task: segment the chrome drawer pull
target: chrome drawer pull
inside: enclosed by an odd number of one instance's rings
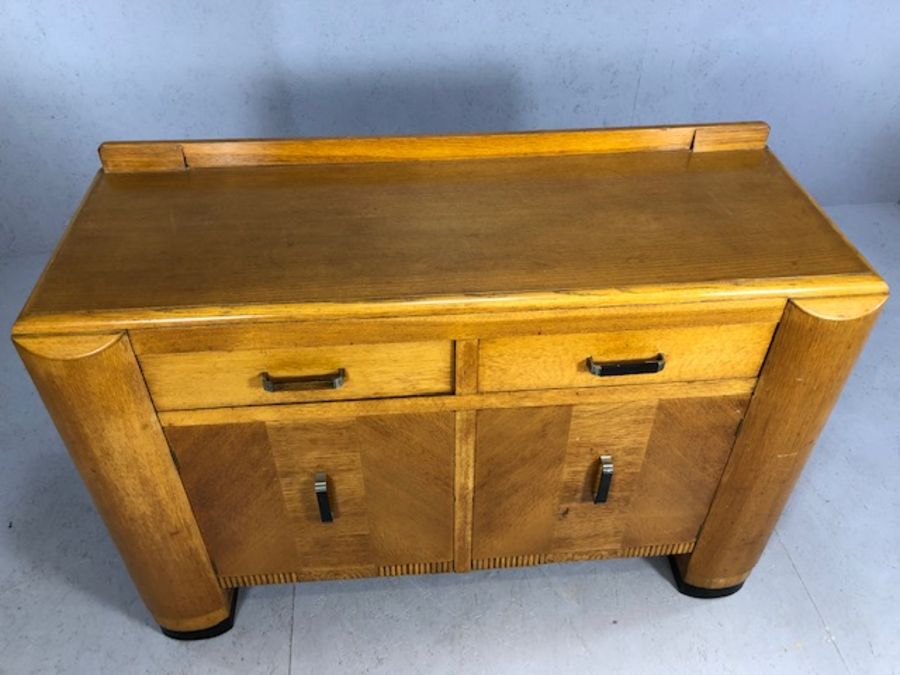
[[[606,503],[609,493],[614,472],[614,467],[612,457],[608,455],[604,455],[600,457],[600,465],[597,490],[594,499],[594,504],[599,504]]]
[[[278,377],[270,376],[268,372],[262,372],[260,376],[263,388],[268,392],[337,389],[343,386],[347,374],[343,367],[333,372],[321,375],[301,376],[284,376]]]
[[[586,361],[586,365],[588,370],[591,374],[599,377],[628,375],[637,374],[656,373],[662,371],[665,366],[665,357],[663,353],[658,353],[655,358],[643,360],[632,360],[612,362],[596,362],[589,356]]]
[[[317,472],[315,475],[314,489],[318,505],[321,522],[326,523],[333,522],[333,517],[329,499],[327,474],[323,472]]]

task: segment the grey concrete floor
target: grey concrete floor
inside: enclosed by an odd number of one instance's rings
[[[57,435],[8,340],[0,342],[0,673],[308,673],[551,673],[574,672],[635,673],[900,673],[900,371],[896,350],[900,327],[900,301],[894,299],[887,307],[754,574],[740,593],[725,599],[701,601],[680,596],[674,589],[663,559],[606,561],[455,575],[314,583],[249,589],[242,597],[236,628],[224,636],[207,642],[179,643],[163,638],[143,607]],[[832,208],[831,214],[895,289],[900,289],[900,206],[893,203]],[[46,260],[46,255],[0,259],[0,327],[6,332]]]

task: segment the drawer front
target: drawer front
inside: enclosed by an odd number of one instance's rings
[[[419,342],[256,349],[142,354],[139,358],[151,394],[158,410],[169,410],[390,397],[448,393],[453,390],[451,341]],[[275,383],[267,389],[260,376],[266,372]],[[316,380],[299,382],[302,378]]]
[[[585,558],[689,551],[704,520],[726,462],[749,397],[735,396],[631,401],[626,403],[478,411],[476,431],[473,566],[477,569]],[[595,503],[604,463],[611,469],[607,492],[600,503]]]
[[[479,390],[488,392],[599,386],[609,385],[756,377],[764,360],[776,323],[751,323],[592,333],[517,337],[482,340],[479,349]],[[589,357],[603,373],[603,365],[635,362],[638,367],[648,371],[640,374],[618,374],[612,369],[613,374],[600,376],[591,372],[588,365]],[[664,362],[661,370],[653,372],[658,354]]]
[[[259,422],[215,425],[167,427],[166,433],[206,546],[222,580],[227,586],[301,579],[384,575],[412,571],[448,571],[452,566],[454,421],[453,413],[425,413],[295,422]]]

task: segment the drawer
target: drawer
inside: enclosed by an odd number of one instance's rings
[[[167,410],[391,397],[446,393],[453,391],[452,342],[448,341],[414,342],[325,346],[321,347],[291,347],[142,354],[139,358],[150,392],[158,409]],[[269,375],[269,384],[264,383],[262,373]]]
[[[311,421],[280,420],[166,427],[166,434],[205,543],[223,583],[229,585],[323,578],[386,575],[408,572],[449,571],[452,563],[453,519],[454,413],[424,413],[323,419]]]
[[[764,360],[776,323],[727,324],[591,333],[515,337],[481,340],[479,348],[479,390],[487,392],[600,386],[609,385],[756,377]],[[590,358],[600,374],[591,373],[588,363]],[[648,371],[638,374],[620,374],[634,369]],[[609,367],[625,362],[625,367]],[[657,371],[657,363],[663,367]]]

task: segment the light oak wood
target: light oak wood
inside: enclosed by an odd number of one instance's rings
[[[184,152],[183,144],[176,142],[134,143],[105,143],[99,149],[99,153],[103,166],[103,170],[108,173],[122,172],[163,171],[184,171],[187,167]]]
[[[697,524],[704,521],[733,444],[736,428],[750,399],[749,393],[727,396],[661,399],[658,403],[641,473],[632,494],[628,518],[624,525],[623,545],[629,550],[667,546],[671,542],[693,542],[697,536]]]
[[[523,567],[552,563],[559,563],[592,560],[604,560],[615,558],[666,556],[687,553],[693,549],[693,542],[682,542],[680,543],[617,549],[607,549],[603,550],[509,556],[482,559],[473,561],[473,569],[480,570]]]
[[[556,514],[558,485],[565,455],[570,409],[560,408],[504,409],[479,412],[477,425],[473,543],[473,557],[477,560],[488,558],[544,552],[549,546]]]
[[[554,156],[558,155],[682,150],[741,149],[759,149],[765,147],[769,126],[761,121],[741,123],[681,126],[461,135],[340,138],[312,138],[257,140],[214,140],[163,142],[107,142],[100,146],[99,155],[107,173],[181,170],[207,168],[328,163],[385,162],[493,158],[512,156]]]
[[[695,152],[750,150],[761,149],[766,146],[769,128],[765,123],[748,123],[740,125],[718,125],[698,126],[693,137],[691,149]]]
[[[422,412],[439,412],[505,408],[530,408],[551,405],[564,405],[598,403],[617,403],[627,401],[740,395],[752,393],[756,383],[755,378],[694,382],[677,382],[662,384],[621,385],[611,387],[492,393],[485,394],[354,401],[292,405],[264,406],[174,411],[161,411],[158,415],[163,426],[203,425],[238,422],[289,420],[293,421],[325,419],[337,416],[359,416]]]
[[[177,458],[185,488],[216,569],[224,577],[295,573],[317,577],[376,576],[385,568],[396,573],[405,565],[448,563],[453,560],[453,532],[454,416],[450,414],[410,414],[304,422],[278,422],[168,428],[167,435]],[[326,472],[334,522],[321,523],[314,487],[316,473]]]
[[[432,137],[106,143],[99,149],[103,164],[12,330],[15,341],[150,610],[170,630],[205,630],[227,617],[233,588],[256,584],[446,572],[628,556],[674,555],[684,582],[712,592],[740,583],[750,573],[887,292],[887,286],[766,146],[766,124],[745,124]],[[265,392],[259,376],[318,376],[344,367],[347,382],[336,391]],[[600,379],[587,373],[585,362],[649,358],[663,352],[667,366],[660,373]],[[592,502],[600,454],[612,454],[616,469],[608,502]],[[314,476],[324,470],[335,521],[323,524],[314,491]]]
[[[14,338],[14,342],[31,353],[51,360],[74,360],[86,358],[103,351],[122,339],[123,333],[74,335],[62,337],[53,335],[49,336],[20,336]]]
[[[454,391],[459,394],[472,394],[478,391],[478,340],[458,340],[455,345],[455,386]]]
[[[270,584],[285,584],[336,579],[345,579],[364,578],[373,576],[372,566],[362,566],[357,568],[349,567],[311,571],[265,574],[227,576],[223,575],[219,577],[220,582],[224,588],[234,588]],[[430,563],[414,563],[408,564],[379,566],[376,571],[377,576],[391,577],[396,576],[448,573],[454,571],[451,561]],[[682,553],[689,548],[671,552]]]
[[[793,299],[793,304],[803,309],[805,313],[824,321],[843,321],[863,318],[880,310],[887,300],[887,295],[876,295],[874,296],[857,296],[833,298],[825,297],[821,298]]]
[[[478,412],[473,543],[474,568],[483,569],[493,561],[519,560],[516,566],[527,563],[520,556],[537,556],[536,562],[546,561],[546,556],[576,554],[592,557],[597,552],[617,552],[635,548],[676,546],[695,540],[726,463],[748,396],[707,399],[643,400],[601,405],[489,410]],[[593,504],[601,455],[611,455],[615,469],[607,503]]]
[[[454,471],[455,481],[454,494],[455,498],[454,549],[454,571],[463,572],[470,570],[472,555],[472,535],[476,438],[476,430],[477,418],[474,410],[456,412],[455,467]]]
[[[104,174],[99,177],[14,331],[18,332],[78,330],[277,317],[337,317],[509,310],[763,297],[793,297],[792,288],[807,293],[820,282],[830,295],[884,292],[883,284],[786,174],[768,150],[694,153],[679,151],[389,163],[303,164],[279,167],[240,167],[180,172]],[[602,262],[593,252],[602,247]]]
[[[478,379],[480,389],[485,392],[548,389],[568,387],[617,386],[627,384],[756,377],[765,356],[775,324],[740,324],[733,325],[641,330],[587,334],[498,338],[480,341]],[[591,374],[586,364],[588,356],[599,362],[652,359],[659,354],[665,355],[665,367],[657,373],[602,377]]]
[[[685,582],[704,588],[727,588],[744,582],[759,558],[793,487],[832,408],[876,318],[883,297],[849,300],[849,318],[845,318],[833,299],[790,302],[787,307],[717,493],[693,553],[678,562]],[[817,315],[822,312],[835,313],[835,319],[824,319]],[[859,314],[860,307],[869,307],[869,313]]]
[[[671,306],[675,304],[703,304],[722,301],[735,304],[765,301],[783,304],[786,299],[826,296],[853,296],[888,293],[888,285],[872,273],[853,274],[697,283],[622,286],[598,291],[529,292],[517,294],[484,294],[476,296],[438,296],[407,301],[397,300],[351,303],[218,305],[162,309],[149,308],[51,313],[33,313],[28,304],[12,328],[15,335],[68,334],[101,330],[153,329],[177,326],[229,326],[248,322],[317,321],[386,319],[388,327],[404,320],[450,322],[471,312],[478,312],[490,327],[495,312],[504,320],[513,315],[531,312],[584,311],[622,310],[624,306]]]
[[[231,595],[220,588],[212,566],[126,335],[112,336],[94,336],[89,339],[104,346],[78,358],[58,358],[64,347],[44,338],[16,340],[16,346],[85,483],[118,548],[140,595],[158,623],[169,630],[188,631],[206,628],[229,617]],[[80,350],[84,341],[76,339]]]
[[[320,347],[267,348],[264,343],[255,349],[145,354],[140,357],[141,367],[158,410],[187,409],[245,405],[374,398],[450,393],[454,385],[452,344],[448,341],[365,345],[361,344]],[[345,368],[344,384],[336,389],[318,389],[306,391],[268,391],[263,388],[260,376],[264,371],[273,376],[289,377],[321,375],[336,371]]]
[[[653,305],[630,305],[584,309],[550,309],[512,312],[506,311],[457,314],[438,313],[425,316],[288,322],[245,321],[228,325],[205,325],[182,328],[155,328],[134,330],[129,333],[137,355],[216,351],[236,351],[260,348],[262,344],[268,349],[290,349],[301,347],[389,342],[446,340],[471,341],[481,338],[578,333],[643,329],[649,326],[660,328],[723,325],[741,323],[777,323],[783,314],[785,298],[760,298],[756,299]],[[472,358],[473,345],[462,345],[468,351],[462,358]]]
[[[871,265],[855,246],[847,237],[830,217],[825,210],[812,196],[778,158],[773,156],[775,160],[779,165],[786,176],[800,193],[810,202],[819,214],[832,228],[842,239],[848,250],[854,251],[858,258],[864,261],[867,266],[871,269]],[[880,291],[872,291],[873,294],[887,295],[887,285]],[[828,295],[823,292],[822,296]]]

